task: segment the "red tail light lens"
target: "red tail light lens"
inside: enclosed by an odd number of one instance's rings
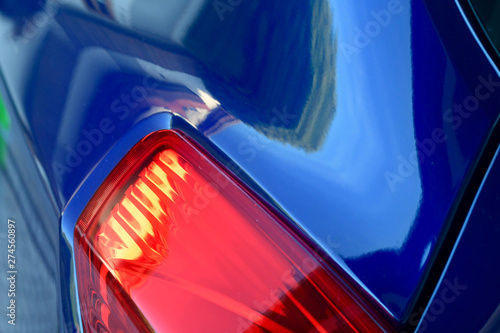
[[[94,196],[78,221],[75,233],[75,251],[82,318],[86,332],[333,332],[379,332],[389,330],[389,325],[325,265],[289,228],[197,147],[176,131],[161,131],[151,135],[138,144],[119,164]]]

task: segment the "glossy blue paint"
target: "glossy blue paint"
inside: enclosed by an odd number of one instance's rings
[[[474,204],[447,265],[434,294],[427,308],[416,309],[415,313],[424,313],[424,320],[420,323],[418,332],[437,332],[450,331],[473,332],[498,332],[500,328],[499,314],[500,294],[500,287],[498,283],[500,277],[499,258],[500,216],[500,198],[498,187],[500,180],[500,147],[477,194]],[[415,314],[411,321],[415,327],[418,323]]]
[[[394,316],[401,321],[408,316],[464,185],[498,116],[500,108],[499,76],[463,19],[454,1],[366,1],[355,2],[315,0],[279,2],[243,1],[222,12],[209,1],[189,1],[148,4],[114,4],[108,10],[84,7],[79,0],[48,3],[45,12],[51,19],[26,35],[26,19],[1,19],[0,34],[3,46],[0,50],[0,68],[15,109],[55,201],[58,214],[69,212],[65,209],[77,201],[77,209],[63,219],[63,245],[71,249],[75,211],[80,211],[106,173],[143,133],[130,130],[157,113],[171,112],[190,124],[193,137],[203,145],[212,147],[223,164],[236,166],[244,180],[273,205],[297,224]],[[453,111],[453,106],[471,102],[478,86],[482,97],[476,111]],[[63,270],[71,263],[71,250],[64,255]],[[62,281],[71,280],[71,272],[62,271]],[[113,149],[118,144],[124,151]]]

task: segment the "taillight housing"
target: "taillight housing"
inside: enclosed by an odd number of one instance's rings
[[[166,130],[151,134],[135,146],[117,166],[94,195],[77,222],[75,233],[75,255],[82,322],[86,332],[359,332],[392,331],[392,326],[342,279],[275,214],[224,168],[208,156],[203,149],[178,132]]]

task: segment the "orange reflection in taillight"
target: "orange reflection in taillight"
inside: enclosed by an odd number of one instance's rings
[[[192,143],[176,132],[164,131],[152,135],[136,146],[117,167],[94,197],[78,223],[75,235],[77,269],[83,320],[87,331],[131,332],[136,331],[181,332],[381,332],[391,327],[297,237],[290,230],[285,224]]]

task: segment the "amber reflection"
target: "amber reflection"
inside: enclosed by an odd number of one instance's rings
[[[101,225],[96,233],[95,247],[100,256],[106,260],[111,272],[128,293],[131,288],[139,286],[147,277],[149,272],[160,264],[168,255],[168,239],[176,230],[176,219],[172,215],[172,207],[182,207],[186,199],[176,191],[176,184],[189,182],[193,182],[193,178],[188,176],[188,168],[177,152],[169,149],[162,152],[155,156],[151,163],[140,173],[136,182],[127,189],[122,200],[113,209],[110,215]]]

